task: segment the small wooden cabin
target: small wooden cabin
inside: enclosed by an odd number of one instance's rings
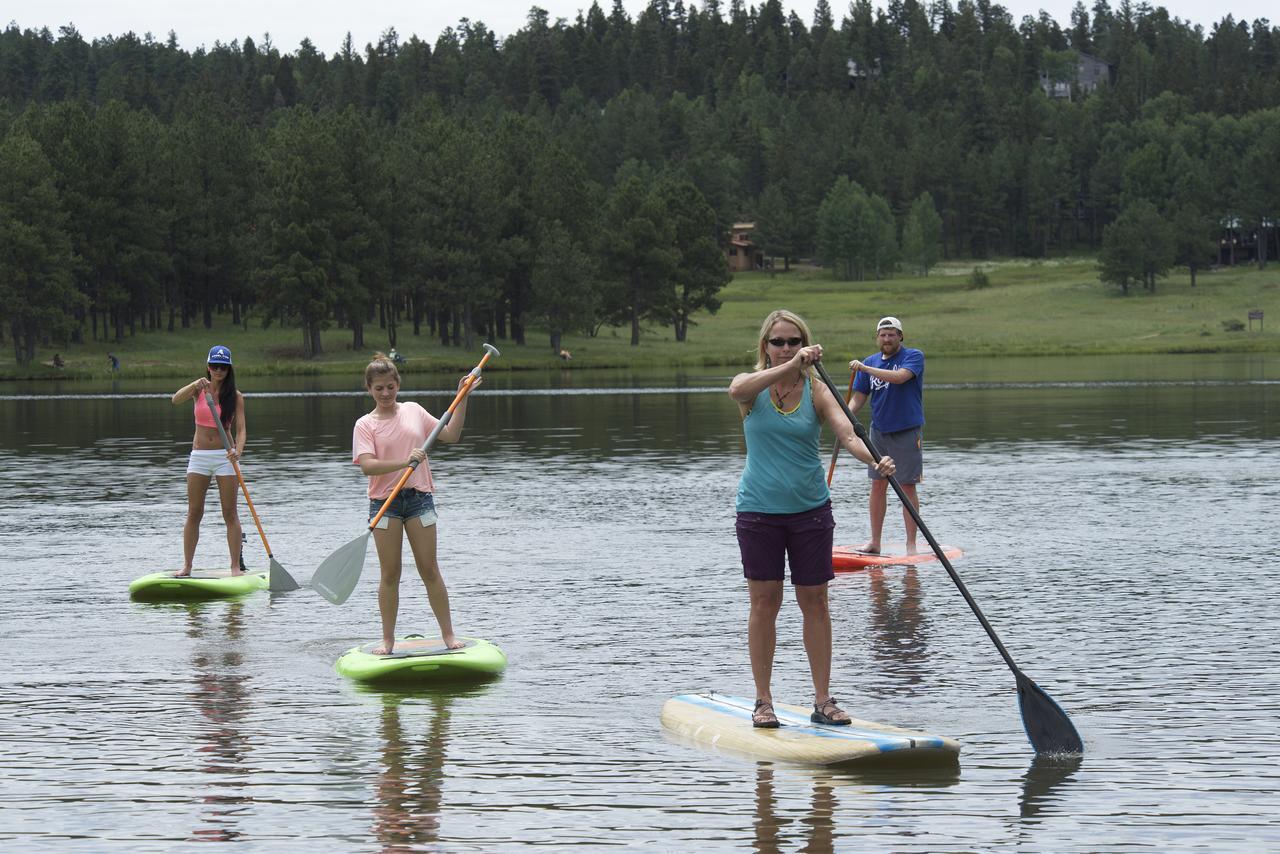
[[[760,269],[764,268],[764,252],[753,242],[754,222],[733,223],[731,230],[729,242],[725,250],[729,267],[731,272],[739,272]]]

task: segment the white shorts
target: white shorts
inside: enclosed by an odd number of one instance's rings
[[[231,463],[223,449],[197,450],[193,449],[190,454],[187,470],[187,474],[195,474],[207,477],[215,476],[234,476],[234,470]]]

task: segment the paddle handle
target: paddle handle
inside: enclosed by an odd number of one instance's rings
[[[1020,672],[1014,661],[974,599],[946,556],[942,547],[926,526],[914,504],[908,497],[894,475],[885,475],[904,507],[928,542],[954,583],[1007,664],[1016,674]],[[842,400],[838,391],[820,362],[815,362],[814,367],[852,424],[856,435],[863,441],[874,460],[878,462],[882,456],[876,448],[866,430]]]
[[[232,460],[233,469],[238,481],[269,559],[273,557],[266,535],[250,496],[247,486],[237,462]],[[225,448],[229,452],[232,448],[229,436],[226,431],[217,412],[212,394],[207,392],[204,397]]]
[[[826,481],[828,488],[831,485],[838,460],[841,447],[839,440],[837,438],[832,454],[828,470]],[[846,408],[852,399],[854,388],[854,381],[856,377],[856,372],[851,372],[851,375],[848,389],[844,397]]]
[[[478,364],[468,373],[461,388],[445,412],[427,437],[422,446],[424,454],[428,453],[435,443],[439,435],[451,420],[455,410],[468,395],[481,373],[484,366],[491,357],[500,354],[496,347],[486,343],[482,345],[486,351]],[[413,460],[406,468],[378,512],[368,525],[370,532],[374,529],[419,464],[420,460]]]

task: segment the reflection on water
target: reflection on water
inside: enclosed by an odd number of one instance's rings
[[[383,694],[378,733],[381,739],[380,769],[373,783],[372,834],[388,851],[434,845],[439,841],[441,808],[444,800],[445,764],[448,740],[450,707],[455,697],[443,692],[429,692],[419,696],[391,693]]]
[[[1082,765],[1084,757],[1077,755],[1036,755],[1023,778],[1022,795],[1020,799],[1020,814],[1022,818],[1032,818],[1051,805],[1062,800],[1064,793],[1063,788],[1074,779],[1074,774]]]
[[[809,769],[758,762],[755,772],[753,831],[752,848],[762,854],[784,851],[829,852],[846,848],[859,833],[859,824],[876,824],[880,812],[895,794],[913,791],[935,795],[960,783],[962,769],[956,764],[929,765],[900,768],[889,768],[875,765],[843,770]]]
[[[814,775],[808,807],[798,820],[780,814],[774,782],[775,771],[769,764],[761,764],[756,771],[756,805],[754,850],[766,854],[792,849],[798,844],[798,850],[806,852],[831,852],[833,848],[833,821],[835,802],[834,787],[830,778]],[[786,831],[797,820],[800,827],[799,839],[792,839]]]
[[[867,570],[870,593],[872,637],[872,655],[879,666],[900,677],[899,683],[909,693],[926,680],[928,648],[920,579],[916,566],[901,567],[873,567]]]
[[[246,631],[243,602],[231,601],[223,608],[204,603],[182,605],[187,613],[187,636],[193,640],[192,667],[193,686],[190,696],[203,719],[193,723],[199,736],[197,770],[208,777],[207,787],[213,790],[202,796],[201,825],[192,830],[191,839],[203,841],[235,841],[244,838],[243,821],[247,819],[252,798],[246,785],[247,761],[252,737],[245,724],[250,715],[249,703],[251,678],[243,669],[243,649]]]

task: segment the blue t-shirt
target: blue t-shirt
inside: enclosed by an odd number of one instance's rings
[[[775,406],[768,386],[759,393],[743,423],[748,457],[740,481],[736,501],[736,511],[775,514],[788,514],[804,512],[824,505],[830,498],[821,459],[819,443],[821,427],[812,401],[810,382],[805,379],[801,400],[795,409],[787,413],[780,412]]]
[[[923,351],[902,346],[892,357],[885,358],[880,351],[869,356],[862,362],[869,367],[890,370],[905,368],[913,373],[912,379],[900,384],[893,384],[860,371],[854,379],[854,391],[869,394],[874,426],[883,434],[922,426],[925,422],[923,406],[923,377],[925,361]]]

